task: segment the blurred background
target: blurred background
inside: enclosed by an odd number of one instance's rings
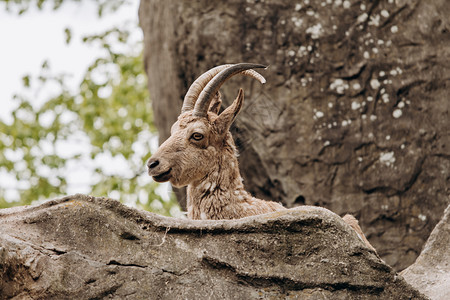
[[[68,194],[81,193],[114,198],[134,207],[138,207],[167,215],[180,216],[180,210],[169,185],[160,185],[152,181],[145,171],[145,162],[158,144],[156,132],[142,59],[142,32],[138,25],[138,11],[139,1],[0,1],[0,39],[2,43],[0,59],[1,104],[0,115],[0,207],[31,204]]]

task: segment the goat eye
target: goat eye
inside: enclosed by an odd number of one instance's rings
[[[191,138],[197,141],[199,141],[204,138],[203,134],[196,132],[192,134]]]

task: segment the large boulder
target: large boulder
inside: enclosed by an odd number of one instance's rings
[[[0,210],[0,284],[1,298],[26,299],[240,299],[276,298],[325,299],[427,299],[403,280],[358,238],[356,234],[340,217],[326,209],[306,206],[290,210],[230,221],[197,221],[164,217],[127,207],[114,200],[80,195],[75,195],[47,202],[41,205]]]
[[[450,0],[333,1],[235,0],[229,1],[141,0],[140,20],[144,35],[145,60],[156,124],[162,141],[166,139],[181,107],[182,100],[190,84],[201,74],[212,67],[226,63],[251,62],[267,64],[269,68],[262,72],[267,79],[265,86],[247,78],[236,77],[223,86],[224,105],[229,105],[236,96],[239,86],[245,89],[245,105],[232,131],[241,154],[240,162],[246,188],[257,197],[282,202],[288,207],[306,204],[326,207],[339,214],[350,212],[356,215],[369,239],[386,262],[400,270],[412,264],[449,203],[450,169],[449,63],[450,59]],[[183,205],[184,196],[178,198]]]
[[[401,273],[408,282],[432,299],[441,300],[450,299],[450,204],[445,211],[444,216],[432,232],[421,253],[414,264],[410,266]]]

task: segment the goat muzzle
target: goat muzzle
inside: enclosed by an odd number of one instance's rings
[[[171,177],[171,174],[172,168],[169,168],[169,169],[165,171],[161,171],[161,165],[159,160],[155,159],[150,159],[147,163],[148,170],[148,174],[153,177],[153,179],[157,182],[164,182],[168,181]]]
[[[153,175],[152,178],[157,182],[164,182],[168,181],[171,177],[171,173],[172,169],[170,168],[169,170],[159,174],[160,175]]]

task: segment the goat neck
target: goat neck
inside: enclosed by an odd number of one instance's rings
[[[230,133],[227,142],[227,149],[219,154],[216,164],[205,177],[188,185],[187,194],[187,201],[188,217],[191,219],[201,219],[205,220],[210,219],[233,219],[285,209],[283,206],[275,202],[261,200],[253,197],[244,189],[243,180],[239,172],[238,161],[236,157],[236,150]]]

